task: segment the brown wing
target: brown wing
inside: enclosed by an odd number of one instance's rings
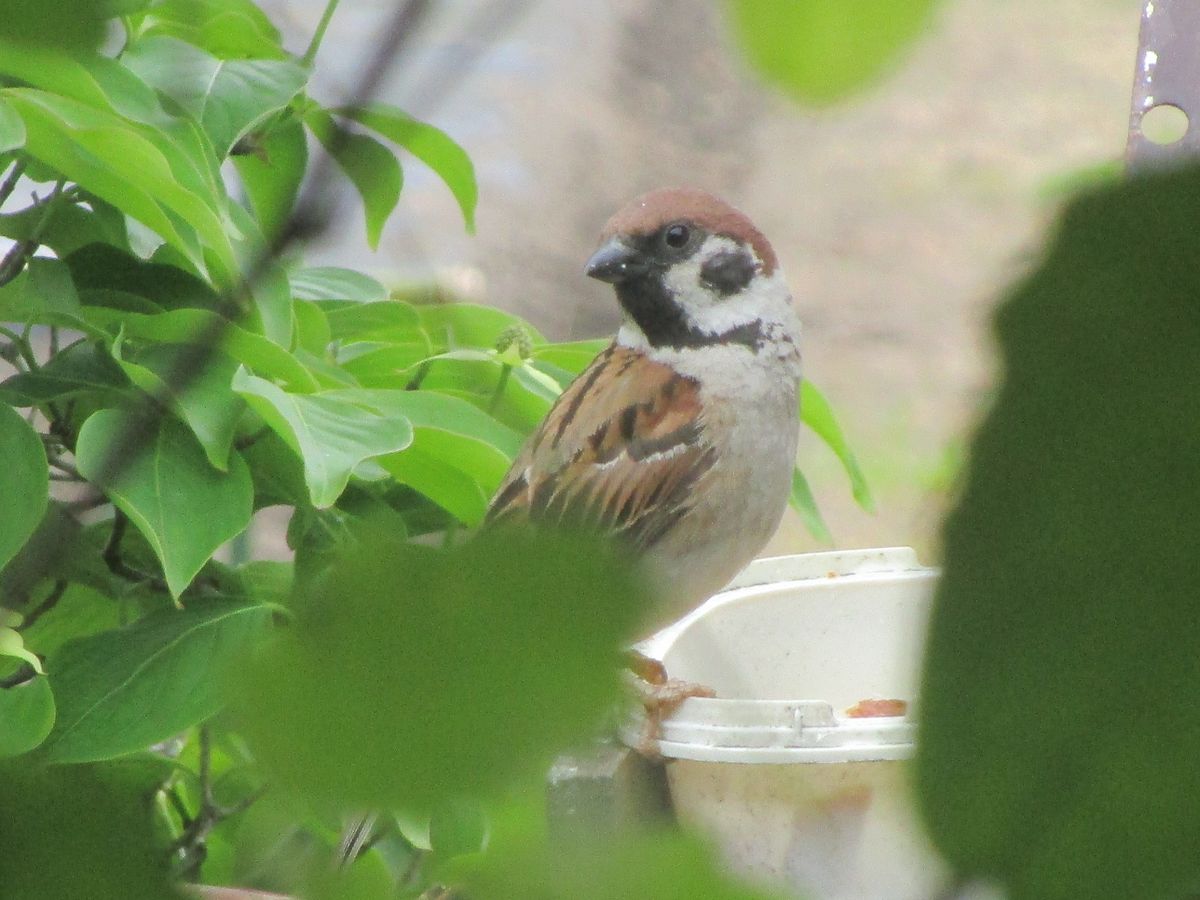
[[[689,509],[695,483],[712,467],[716,453],[705,440],[697,382],[632,350],[612,344],[565,391],[515,461],[492,502],[487,521],[523,518],[542,524],[566,523],[581,527],[598,527],[616,532],[644,551],[656,544]]]

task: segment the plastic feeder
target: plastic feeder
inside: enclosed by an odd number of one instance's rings
[[[640,650],[663,661],[670,676],[714,688],[717,698],[689,698],[662,724],[656,746],[665,760],[673,805],[680,821],[710,835],[735,871],[761,882],[829,900],[905,900],[933,895],[945,876],[915,818],[908,791],[906,760],[914,754],[914,723],[905,715],[856,716],[854,712],[894,712],[884,701],[904,701],[910,713],[916,696],[923,638],[936,571],[919,565],[911,548],[892,548],[789,556],[755,561],[727,588],[690,615],[647,641]],[[631,747],[638,739],[642,723],[634,721],[622,733]]]

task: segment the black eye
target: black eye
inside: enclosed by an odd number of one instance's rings
[[[664,231],[664,241],[670,247],[677,249],[684,247],[688,242],[691,235],[690,230],[686,225],[676,223],[670,226]]]

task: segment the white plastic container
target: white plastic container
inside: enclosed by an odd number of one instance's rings
[[[757,881],[825,900],[908,900],[933,895],[945,875],[922,834],[909,799],[906,761],[913,754],[914,725],[907,716],[852,718],[846,711],[865,699],[915,702],[924,633],[936,571],[919,565],[912,549],[893,548],[780,557],[753,562],[730,586],[699,609],[646,642],[640,650],[663,661],[670,676],[714,688],[717,698],[690,698],[662,723],[658,747],[667,764],[673,803],[680,820],[711,836],[734,870]],[[625,740],[637,741],[640,723],[631,723]]]

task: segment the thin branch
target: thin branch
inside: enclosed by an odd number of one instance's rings
[[[341,0],[328,0],[324,11],[308,47],[301,60],[305,65],[311,65],[315,59],[316,55],[323,40],[333,15]]]
[[[49,198],[45,203],[42,212],[29,237],[14,244],[0,262],[0,286],[4,286],[12,281],[21,273],[29,259],[40,245],[41,236],[52,220],[64,197],[63,189],[66,181],[60,178]],[[34,201],[36,206],[40,203],[35,194]]]
[[[5,179],[0,185],[0,207],[4,204],[12,193],[24,172],[28,163],[24,160],[20,160],[12,168]]]
[[[25,616],[21,626],[22,630],[32,627],[36,622],[56,605],[63,595],[68,585],[67,580],[59,579],[55,583],[46,598],[35,608]]]
[[[20,358],[30,370],[35,370],[39,367],[36,358],[33,353],[32,348],[27,338],[3,326],[0,326],[0,334],[9,340],[19,354]]]
[[[168,590],[166,582],[157,576],[140,570],[128,565],[121,556],[121,546],[128,524],[128,518],[120,509],[114,508],[113,524],[108,541],[102,554],[102,559],[109,570],[116,576],[135,583],[144,584],[154,590],[164,592]]]

